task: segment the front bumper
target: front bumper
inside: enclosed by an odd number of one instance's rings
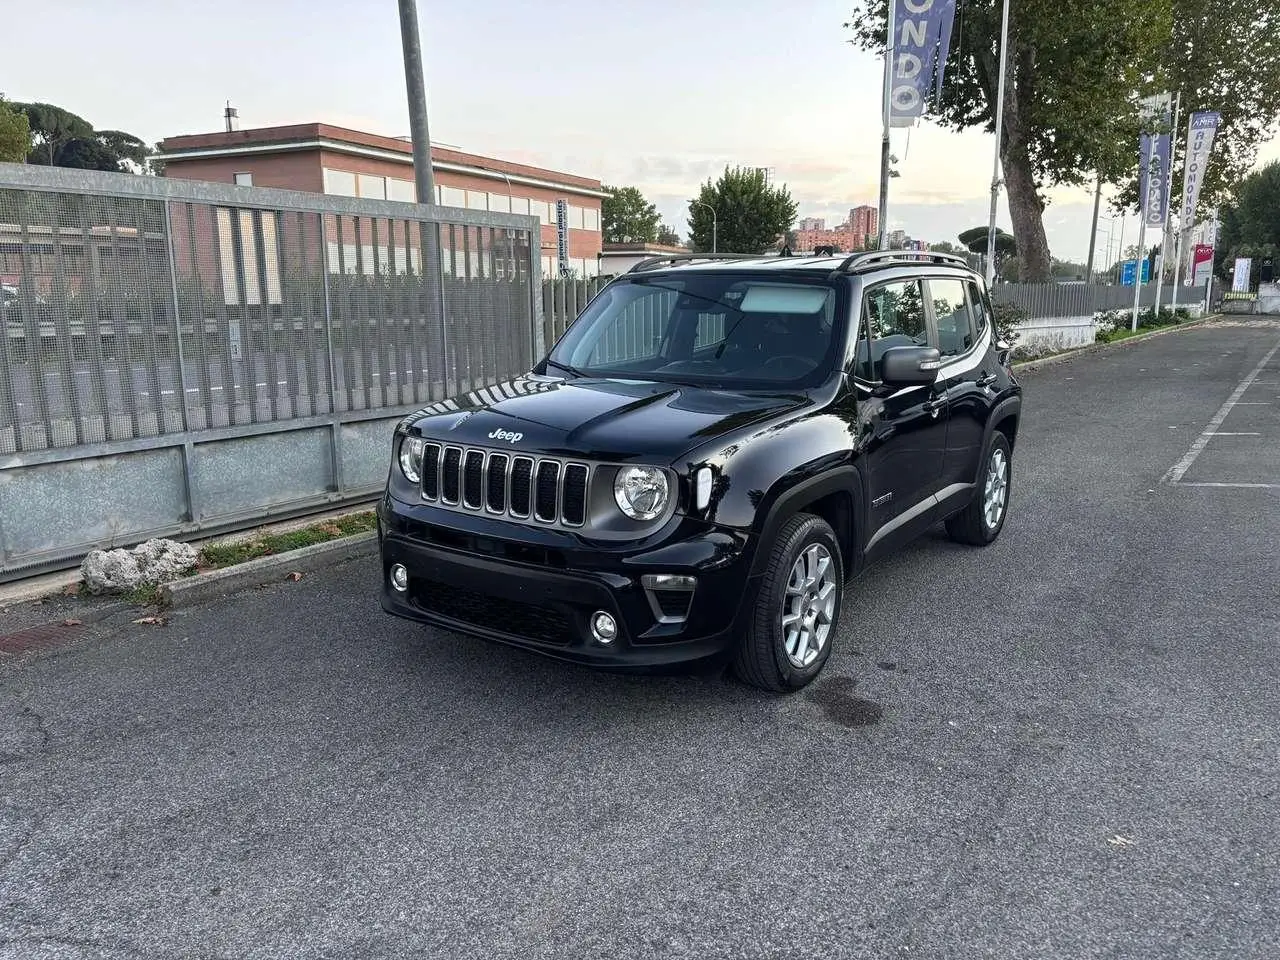
[[[611,669],[652,672],[670,668],[695,669],[724,663],[732,653],[751,594],[749,541],[724,531],[707,529],[694,536],[638,553],[552,549],[509,538],[522,530],[505,525],[506,539],[492,538],[490,522],[482,524],[480,533],[431,524],[415,506],[410,515],[396,510],[396,501],[387,499],[380,510],[381,606],[390,614],[525,648],[558,659]],[[642,582],[645,574],[673,574],[697,577],[697,584],[683,611],[684,619],[670,617]],[[611,613],[618,625],[618,637],[607,645],[592,637],[589,622],[596,611]],[[399,592],[390,586],[390,570],[397,563],[408,569],[408,589]],[[536,558],[538,563],[512,558],[525,555]]]

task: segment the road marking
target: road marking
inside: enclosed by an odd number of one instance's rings
[[[1236,488],[1267,489],[1280,489],[1280,484],[1233,482],[1179,482],[1175,485],[1191,487]]]
[[[1239,401],[1234,405],[1261,405],[1272,406],[1273,404],[1268,401]]]
[[[1238,432],[1216,431],[1205,431],[1201,436],[1260,436],[1260,432]]]
[[[1162,482],[1178,483],[1194,463],[1206,445],[1213,431],[1220,427],[1232,408],[1238,403],[1245,392],[1257,379],[1265,367],[1280,350],[1279,341],[1246,378],[1239,385],[1210,421],[1205,432],[1198,437],[1187,452],[1162,478]]]

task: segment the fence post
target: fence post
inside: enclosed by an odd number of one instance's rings
[[[183,433],[189,429],[185,367],[182,334],[180,301],[177,280],[176,258],[174,250],[172,224],[169,200],[162,201],[171,295],[174,314],[175,347],[178,387],[181,394],[180,400],[181,422]]]
[[[330,273],[330,263],[328,253],[328,242],[327,219],[322,212],[319,216],[322,254],[321,261],[323,303],[327,353],[328,357],[330,413],[336,413],[336,365],[334,357],[329,279]]]

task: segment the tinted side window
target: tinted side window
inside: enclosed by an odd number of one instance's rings
[[[970,301],[973,312],[975,338],[980,339],[985,333],[988,327],[990,319],[990,313],[989,306],[976,284],[969,282],[968,287]]]
[[[970,349],[975,341],[969,309],[965,294],[965,284],[962,280],[944,279],[930,279],[929,286],[938,333],[940,354],[944,357],[960,355]]]
[[[927,346],[927,333],[923,303],[923,293],[920,280],[909,280],[889,283],[874,287],[866,293],[863,312],[867,339],[859,340],[857,373],[866,380],[882,380],[882,357],[887,350],[899,346]]]

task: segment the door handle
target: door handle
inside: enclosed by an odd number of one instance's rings
[[[979,388],[985,388],[995,383],[997,378],[995,374],[989,374],[985,373],[979,377],[976,383]]]
[[[927,412],[933,417],[937,417],[940,411],[946,403],[946,398],[932,398],[926,401],[922,405],[922,409]]]

